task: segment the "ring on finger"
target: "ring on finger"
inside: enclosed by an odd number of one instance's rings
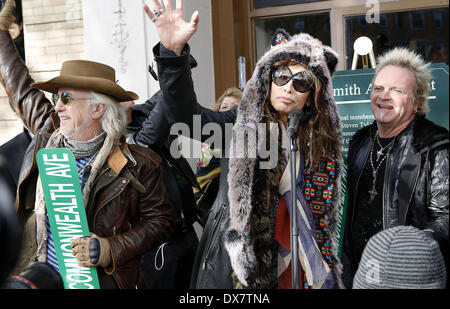
[[[153,13],[155,16],[154,20],[155,19],[158,17],[162,14],[162,10],[157,9],[153,9]]]

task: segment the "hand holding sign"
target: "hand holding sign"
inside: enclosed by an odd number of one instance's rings
[[[45,200],[45,204],[49,220],[60,273],[66,289],[88,289],[99,288],[98,276],[95,268],[88,268],[80,267],[78,261],[72,254],[72,249],[71,242],[75,239],[83,237],[91,238],[88,226],[74,155],[67,149],[63,148],[40,149],[36,156]]]
[[[71,244],[72,249],[72,253],[77,259],[79,265],[85,267],[95,267],[100,266],[107,267],[111,262],[111,254],[109,242],[106,238],[99,237],[98,235],[91,233],[89,237],[82,237],[74,239]]]

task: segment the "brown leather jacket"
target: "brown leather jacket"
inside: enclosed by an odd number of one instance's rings
[[[120,147],[110,155],[96,179],[90,193],[86,208],[90,231],[102,237],[106,237],[110,243],[113,263],[105,269],[98,267],[100,284],[102,288],[112,287],[129,288],[143,287],[142,275],[139,269],[140,259],[142,254],[167,240],[173,231],[175,218],[173,210],[168,201],[160,168],[161,158],[151,150],[137,145],[128,145],[122,140]],[[21,257],[14,273],[18,273],[36,258],[36,222],[33,210],[38,172],[36,160],[36,152],[44,147],[52,133],[59,127],[59,119],[52,105],[41,91],[29,88],[32,81],[27,68],[21,60],[7,31],[0,31],[0,79],[10,99],[10,103],[27,128],[35,135],[25,155],[19,178],[16,203],[17,212],[24,227],[24,232]]]

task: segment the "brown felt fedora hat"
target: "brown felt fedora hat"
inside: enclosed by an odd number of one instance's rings
[[[38,89],[52,93],[57,93],[59,88],[78,88],[86,90],[90,90],[111,96],[120,101],[129,101],[139,99],[138,95],[130,91],[126,91],[116,83],[115,74],[115,70],[110,66],[96,62],[84,60],[71,60],[63,62],[60,75],[45,82],[36,82],[31,85],[32,88]]]

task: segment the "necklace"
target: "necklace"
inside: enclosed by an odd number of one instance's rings
[[[387,145],[384,147],[382,147],[379,141],[378,136],[378,131],[376,134],[376,139],[378,144],[381,148],[377,153],[377,157],[376,162],[378,165],[375,169],[375,165],[373,161],[373,152],[375,144],[375,140],[373,141],[370,152],[370,162],[372,169],[372,177],[373,175],[372,187],[370,191],[368,192],[369,194],[369,202],[372,202],[378,193],[376,190],[376,184],[377,174],[379,169],[386,158],[388,153],[384,154],[384,150],[389,149],[392,145],[393,141],[392,141]],[[383,156],[380,162],[378,162],[378,161],[382,155]]]
[[[378,162],[379,158],[384,154],[384,150],[390,147],[393,142],[393,140],[387,145],[384,147],[383,148],[379,140],[379,138],[378,131],[376,134],[376,139],[378,144],[380,148],[380,150],[375,153],[377,153],[377,157],[376,161]]]

